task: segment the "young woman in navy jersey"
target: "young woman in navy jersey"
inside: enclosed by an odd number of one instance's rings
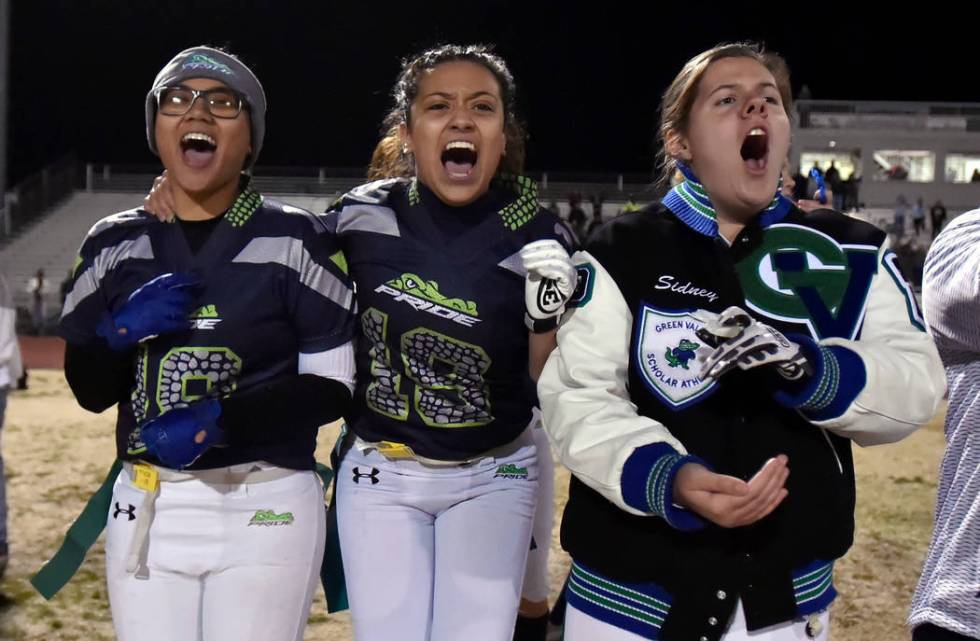
[[[167,170],[177,218],[167,225],[139,209],[114,214],[96,224],[83,242],[59,327],[67,342],[66,377],[81,406],[98,412],[118,404],[117,447],[122,466],[109,501],[106,570],[115,630],[121,641],[228,640],[298,641],[302,639],[323,553],[325,522],[322,485],[313,468],[317,427],[342,415],[353,387],[353,290],[346,275],[331,261],[333,239],[320,234],[312,214],[262,197],[249,186],[246,171],[255,162],[263,142],[266,101],[259,79],[233,55],[204,46],[180,52],[160,71],[146,99],[147,137]]]
[[[446,640],[459,638],[506,641],[512,638],[531,540],[538,484],[551,475],[550,454],[535,412],[536,396],[527,372],[539,370],[552,343],[557,316],[576,279],[566,252],[572,248],[572,235],[556,217],[539,207],[535,184],[523,177],[524,133],[515,112],[515,83],[503,60],[483,47],[443,46],[406,60],[393,93],[395,99],[368,175],[380,179],[350,192],[327,213],[327,226],[340,238],[358,294],[361,333],[358,344],[359,383],[348,422],[353,441],[338,472],[338,523],[356,639]],[[517,638],[543,638],[547,606],[546,553],[550,539],[550,490],[533,544],[542,561],[528,572],[524,606],[536,616],[522,623]]]

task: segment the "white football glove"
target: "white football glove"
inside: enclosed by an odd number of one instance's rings
[[[525,300],[526,306],[525,323],[533,333],[547,332],[555,328],[568,300],[574,291],[577,281],[577,272],[565,248],[557,240],[540,240],[525,245],[520,252],[522,263],[527,272],[525,287]]]
[[[734,367],[746,370],[765,365],[773,365],[782,377],[788,380],[798,380],[805,375],[812,375],[813,369],[800,346],[789,340],[777,330],[752,318],[748,313],[735,305],[718,314],[702,310],[695,311],[693,316],[705,325],[695,333],[698,337],[712,347],[699,349],[697,359],[702,365],[699,376],[702,380],[717,379]]]

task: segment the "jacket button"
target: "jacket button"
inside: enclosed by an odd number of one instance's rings
[[[709,625],[714,626],[718,625],[718,619],[715,617],[710,617],[708,620]]]
[[[716,597],[720,600],[725,600],[727,597],[726,591],[720,590],[716,593]]]

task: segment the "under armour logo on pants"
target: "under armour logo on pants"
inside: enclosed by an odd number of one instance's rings
[[[372,485],[379,483],[379,479],[377,478],[381,470],[371,467],[371,473],[367,474],[359,472],[359,468],[354,466],[353,471],[353,479],[355,483],[359,483],[361,478],[370,478]]]
[[[121,509],[119,502],[115,502],[115,510],[113,514],[113,518],[117,519],[120,513],[124,513],[128,515],[128,520],[131,521],[135,520],[135,508],[132,504],[128,504],[128,510]]]

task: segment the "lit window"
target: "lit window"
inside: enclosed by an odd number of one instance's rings
[[[931,182],[935,179],[935,153],[930,151],[910,150],[878,150],[873,153],[875,168],[873,179],[879,181],[902,181],[922,183]]]

